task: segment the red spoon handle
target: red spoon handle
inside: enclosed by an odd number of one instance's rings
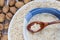
[[[56,20],[58,21],[49,22],[48,25],[60,23],[60,20]]]

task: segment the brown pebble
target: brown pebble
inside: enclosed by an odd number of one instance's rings
[[[25,4],[31,1],[32,0],[24,0],[24,2]]]
[[[5,18],[5,16],[2,12],[0,15],[0,22],[4,22]]]
[[[10,6],[13,6],[14,5],[16,1],[14,0],[10,0],[9,3]]]
[[[8,29],[9,26],[9,22],[6,22],[4,25],[4,29]]]
[[[5,5],[4,4],[5,0],[0,0],[0,5],[1,7]]]
[[[8,40],[8,35],[3,35],[1,38],[1,40]]]
[[[17,9],[16,7],[10,7],[10,11],[14,14],[16,13]]]
[[[7,5],[3,7],[3,12],[6,13],[9,11],[9,5],[8,7]]]
[[[12,16],[13,16],[12,13],[8,12],[6,15],[6,19],[11,20]]]
[[[22,7],[24,4],[23,2],[18,2],[20,1],[16,2],[15,6],[18,8]]]
[[[0,24],[0,30],[3,30],[3,24]]]

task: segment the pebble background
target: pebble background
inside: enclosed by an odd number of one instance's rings
[[[8,33],[7,35],[8,31],[9,24],[16,11],[25,4],[33,0],[0,0],[0,40],[8,40]]]

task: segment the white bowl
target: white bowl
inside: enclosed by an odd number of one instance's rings
[[[43,3],[38,1],[38,2],[37,1],[33,1],[28,3],[19,9],[13,17],[12,19],[9,26],[9,29],[8,29],[8,40],[11,40],[11,36],[10,36],[11,35],[10,32],[11,32],[11,28],[16,26],[11,26],[14,25],[15,22],[15,20],[16,22],[20,22],[21,20],[17,20],[19,18],[19,15],[20,15],[20,18],[21,16],[25,16],[28,13],[28,11],[30,11],[31,9],[38,8],[39,6],[38,6],[39,4],[38,5],[34,5],[38,3]],[[23,15],[22,13],[23,13],[22,10],[24,10],[24,13],[27,13]],[[34,2],[34,4],[31,6],[30,5]],[[18,25],[20,27],[19,25],[21,25],[17,23]],[[29,8],[29,7],[32,7],[32,8]],[[26,9],[26,8],[29,8],[29,9]],[[23,20],[24,20],[24,17],[23,17]],[[25,12],[25,11],[27,11],[27,12]],[[22,34],[24,34],[22,33]],[[21,36],[19,35],[19,36]],[[41,4],[42,5],[42,4]],[[45,6],[45,5],[44,5]],[[29,7],[28,7],[29,6]],[[25,9],[26,9],[26,10]],[[22,13],[21,13],[22,12]],[[22,15],[21,14],[22,14]],[[17,16],[18,15],[18,16]],[[17,18],[17,19],[16,19]],[[21,18],[22,19],[22,18]],[[16,19],[16,20],[15,19]],[[22,29],[23,30],[23,29]],[[13,31],[14,32],[14,31]],[[23,40],[23,39],[22,40]]]

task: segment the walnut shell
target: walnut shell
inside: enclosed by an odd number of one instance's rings
[[[3,12],[6,13],[9,11],[9,6],[4,6],[3,8]]]
[[[24,2],[25,4],[31,1],[32,0],[24,0]]]
[[[3,24],[0,23],[0,30],[3,30]]]
[[[10,11],[14,14],[16,13],[17,9],[16,7],[10,7]]]
[[[23,2],[16,2],[15,6],[18,8],[22,7],[24,4]]]
[[[4,22],[5,18],[5,16],[2,12],[0,15],[0,22]]]
[[[0,0],[0,5],[1,7],[4,6],[5,0]]]
[[[11,20],[12,16],[13,16],[12,13],[8,12],[6,15],[6,19]]]
[[[8,29],[9,25],[9,23],[5,23],[4,25],[4,29]]]
[[[1,38],[1,40],[8,40],[8,35],[3,35]]]
[[[13,6],[14,5],[16,1],[14,0],[10,0],[9,3],[10,6]]]

